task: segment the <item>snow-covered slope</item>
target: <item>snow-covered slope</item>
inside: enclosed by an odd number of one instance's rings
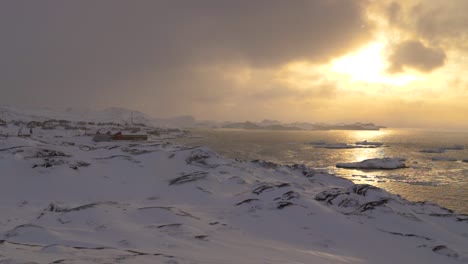
[[[64,120],[70,121],[101,122],[128,123],[132,122],[137,123],[151,124],[154,122],[153,118],[141,112],[119,107],[114,107],[101,110],[96,110],[85,108],[66,108],[62,109],[58,108],[20,108],[9,106],[0,106],[0,118],[6,121],[10,121],[14,120],[19,121],[43,121],[51,119]]]
[[[0,138],[0,263],[247,263],[380,263],[468,263],[468,216],[457,214],[429,203],[413,203],[372,186],[354,184],[350,181],[300,165],[283,166],[263,161],[242,162],[225,158],[204,147],[186,147],[158,141],[144,143],[124,142],[95,143],[87,136],[36,136],[30,138]]]
[[[149,125],[167,128],[182,128],[193,127],[196,122],[195,118],[191,116],[178,116],[170,118],[155,118],[139,111],[129,109],[120,107],[113,107],[100,110],[85,108],[70,107],[66,108],[30,108],[7,106],[0,106],[0,119],[6,121],[21,121],[25,122],[34,121],[44,121],[52,119],[61,120],[65,120],[74,122],[117,123],[121,124],[128,123],[133,123]]]

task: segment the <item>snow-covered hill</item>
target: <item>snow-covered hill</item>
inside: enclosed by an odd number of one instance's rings
[[[154,121],[152,117],[138,111],[117,107],[108,108],[103,110],[96,110],[85,108],[73,108],[71,107],[62,109],[60,108],[22,108],[7,106],[0,106],[0,117],[6,121],[10,121],[14,120],[21,121],[43,121],[51,119],[63,120],[79,122],[81,121],[90,122],[104,122],[125,123],[129,123],[133,122],[136,123],[153,124]]]
[[[59,130],[36,133],[30,138],[0,137],[0,263],[256,263],[278,264],[283,263],[379,263],[468,263],[468,217],[429,203],[414,203],[370,185],[358,185],[322,171],[300,165],[284,166],[262,161],[238,161],[225,158],[204,147],[185,147],[161,141],[137,142],[93,142],[90,137],[61,134]]]

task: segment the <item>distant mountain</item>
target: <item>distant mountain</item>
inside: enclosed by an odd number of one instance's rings
[[[303,122],[304,123],[295,122],[297,123],[289,123],[283,124],[277,121],[265,120],[257,123],[248,121],[244,122],[240,122],[230,123],[220,125],[220,127],[225,128],[245,129],[250,130],[378,130],[386,127],[374,125],[373,123],[362,123],[340,124],[307,123]]]
[[[226,128],[246,129],[251,130],[303,130],[302,128],[290,126],[285,126],[280,124],[266,125],[263,123],[257,124],[252,122],[246,121],[247,122],[235,123],[230,123],[223,126],[221,127]]]
[[[372,123],[363,123],[358,122],[354,123],[351,123],[347,124],[343,123],[339,124],[335,124],[315,123],[295,123],[291,124],[302,128],[308,130],[380,130],[380,128],[385,128],[385,126],[382,126],[376,125]]]
[[[13,120],[29,122],[30,121],[44,121],[52,119],[78,122],[82,121],[86,122],[105,123],[109,122],[122,124],[129,123],[141,124],[169,128],[192,128],[196,127],[203,128],[228,128],[254,130],[378,130],[385,127],[376,125],[372,123],[330,124],[301,122],[289,123],[282,123],[276,120],[270,120],[266,119],[260,122],[250,122],[252,121],[239,122],[198,121],[193,116],[187,115],[168,118],[154,118],[142,112],[120,107],[114,107],[98,110],[87,108],[72,107],[62,108],[42,107],[44,108],[27,108],[7,106],[0,106],[0,119],[8,122]]]

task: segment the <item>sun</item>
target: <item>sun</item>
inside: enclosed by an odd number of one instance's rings
[[[341,74],[349,76],[352,82],[381,83],[399,86],[403,86],[409,83],[420,79],[420,77],[413,75],[388,75],[384,73],[389,64],[384,59],[382,55],[385,44],[379,42],[375,42],[368,45],[355,53],[347,55],[331,62],[331,71]]]

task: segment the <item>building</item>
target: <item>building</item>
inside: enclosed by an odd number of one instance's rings
[[[125,132],[118,132],[113,135],[112,136],[112,140],[146,140],[148,139],[148,135],[145,133],[140,133],[142,132],[137,133]]]
[[[97,131],[93,138],[93,141],[98,142],[102,142],[111,141],[112,139],[112,135],[110,131],[109,131],[106,133],[102,133],[99,131]]]
[[[106,133],[102,133],[98,131],[97,131],[93,138],[94,142],[102,142],[114,140],[130,140],[135,141],[144,140],[148,140],[148,136],[146,133],[136,132],[138,133],[126,132],[118,132],[113,134],[109,131]]]

